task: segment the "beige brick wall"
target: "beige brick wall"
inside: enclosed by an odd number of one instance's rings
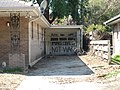
[[[29,61],[30,59],[29,63],[31,66],[41,58],[44,56],[44,31],[42,27],[41,27],[39,22],[34,21],[33,24],[33,39],[32,36],[32,24],[31,23],[33,22],[29,23],[29,29],[30,27],[29,32],[29,54],[30,58]],[[38,24],[39,26],[37,26]],[[38,28],[36,27],[40,27]],[[39,29],[39,31],[37,30]]]
[[[0,17],[0,67],[2,62],[6,62],[8,65],[9,60],[8,62],[8,57],[10,50],[10,46],[11,48],[10,44],[10,40],[9,27],[7,27],[6,22],[10,19],[5,17],[3,18],[4,17]]]
[[[22,54],[25,54],[25,65],[28,66],[29,62],[28,49],[29,49],[28,44],[28,39],[29,41],[28,34],[28,21],[29,23],[28,19],[27,19],[23,17],[20,19],[20,49]]]
[[[11,48],[10,33],[10,27],[7,27],[6,22],[11,20],[10,19],[9,17],[0,17],[0,67],[2,62],[6,62],[8,67],[9,63],[9,55],[11,52]],[[20,19],[20,53],[24,54],[25,56],[25,63],[27,67],[28,64],[28,20],[26,18],[22,17]],[[13,64],[18,64],[18,65],[12,65],[15,66],[19,66],[19,65],[19,63],[15,63]]]

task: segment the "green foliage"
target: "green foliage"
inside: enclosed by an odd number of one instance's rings
[[[54,16],[58,18],[63,18],[66,14],[67,16],[67,10],[66,12],[67,7],[67,3],[65,1],[67,0],[53,0],[49,3],[51,4],[49,5],[52,12]]]
[[[89,6],[88,7],[90,12],[89,15],[90,16],[88,22],[88,23],[92,23],[101,24],[112,17],[114,17],[114,16],[119,14],[120,12],[120,7],[119,3],[120,5],[120,0],[89,0]]]
[[[99,30],[103,32],[106,32],[107,30],[108,29],[104,26],[99,24],[94,25],[96,24],[93,24],[89,26],[88,27],[86,31],[88,33],[95,30]]]
[[[78,23],[79,24],[80,24],[79,21],[80,23],[86,14],[86,10],[87,12],[86,7],[88,3],[88,0],[80,0],[82,1],[78,0],[47,0],[48,4],[48,6],[45,11],[45,15],[49,22],[52,23],[57,17],[57,19],[61,19],[65,17],[64,16],[68,17],[70,14],[72,17],[74,22]],[[33,0],[33,4],[35,1],[37,1],[38,5],[39,3],[39,6],[42,0],[38,0]],[[50,9],[51,13],[49,11]]]
[[[97,23],[96,28],[97,29],[103,32],[106,32],[107,30],[105,26],[99,24],[99,26]]]
[[[79,12],[78,14],[79,5],[80,1],[78,0],[67,0],[68,4],[67,2],[68,9],[69,7],[68,13],[72,16],[74,23],[75,21],[78,22],[79,18]]]
[[[48,6],[45,11],[45,15],[49,22],[51,23],[55,20],[57,19],[61,19],[65,17],[64,16],[68,17],[70,14],[72,17],[74,22],[76,22],[78,24],[82,24],[86,26],[88,26],[92,24],[104,24],[102,23],[120,13],[120,0],[47,0],[48,4]],[[44,0],[32,0],[34,4],[35,1],[37,1],[40,6],[40,3]],[[30,0],[23,0],[26,1],[32,1]],[[48,11],[52,11],[52,13],[50,12]],[[103,28],[102,25],[101,27]]]
[[[120,55],[116,55],[113,57],[113,61],[120,64]]]
[[[104,77],[108,78],[111,78],[118,75],[120,72],[120,71],[114,71],[109,73]]]
[[[88,26],[88,28],[86,28],[86,32],[90,32],[96,29],[94,28],[96,27],[93,23],[92,25]]]
[[[23,69],[18,67],[14,68],[9,68],[3,69],[3,73],[18,73],[23,72]]]

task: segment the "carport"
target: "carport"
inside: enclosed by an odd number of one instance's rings
[[[48,29],[45,30],[45,44],[46,54],[49,55],[71,55],[75,54],[75,51],[74,51],[76,48],[79,49],[83,47],[82,45],[83,43],[82,44],[83,40],[83,31],[81,27],[83,26],[77,25],[69,25],[67,26],[52,26]]]

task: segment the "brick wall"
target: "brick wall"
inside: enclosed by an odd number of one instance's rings
[[[8,66],[9,60],[8,62],[8,57],[10,50],[10,40],[9,27],[7,27],[6,22],[10,19],[6,17],[2,18],[4,17],[0,17],[0,67],[2,62],[6,62]]]
[[[25,54],[25,65],[28,66],[29,62],[28,49],[29,49],[28,46],[29,46],[28,43],[29,45],[28,39],[29,41],[28,30],[28,21],[29,23],[28,19],[27,19],[23,17],[20,19],[20,49],[22,54]]]
[[[0,17],[0,67],[2,62],[6,62],[8,67],[9,63],[11,67],[12,66],[20,66],[21,64],[16,62],[16,63],[11,64],[11,62],[15,61],[15,58],[12,59],[10,58],[9,57],[11,53],[11,42],[10,38],[11,40],[10,35],[10,27],[7,27],[6,22],[11,20],[10,19],[9,17]],[[20,55],[22,52],[22,55],[25,55],[25,65],[28,66],[28,20],[26,18],[22,17],[20,19]],[[22,60],[21,58],[20,60]]]

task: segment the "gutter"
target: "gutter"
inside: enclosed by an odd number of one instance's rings
[[[5,8],[1,7],[0,6],[0,11],[3,12],[7,12],[16,11],[20,11],[18,12],[22,11],[20,12],[25,11],[23,12],[28,11],[32,11],[36,8],[32,7],[3,7]]]
[[[49,29],[51,26],[51,25],[48,21],[44,16],[44,15],[41,14],[40,18],[42,19],[42,20],[47,26]]]
[[[120,13],[118,16],[114,17],[107,21],[102,24],[108,25],[112,22],[117,21],[115,20],[120,19]]]

